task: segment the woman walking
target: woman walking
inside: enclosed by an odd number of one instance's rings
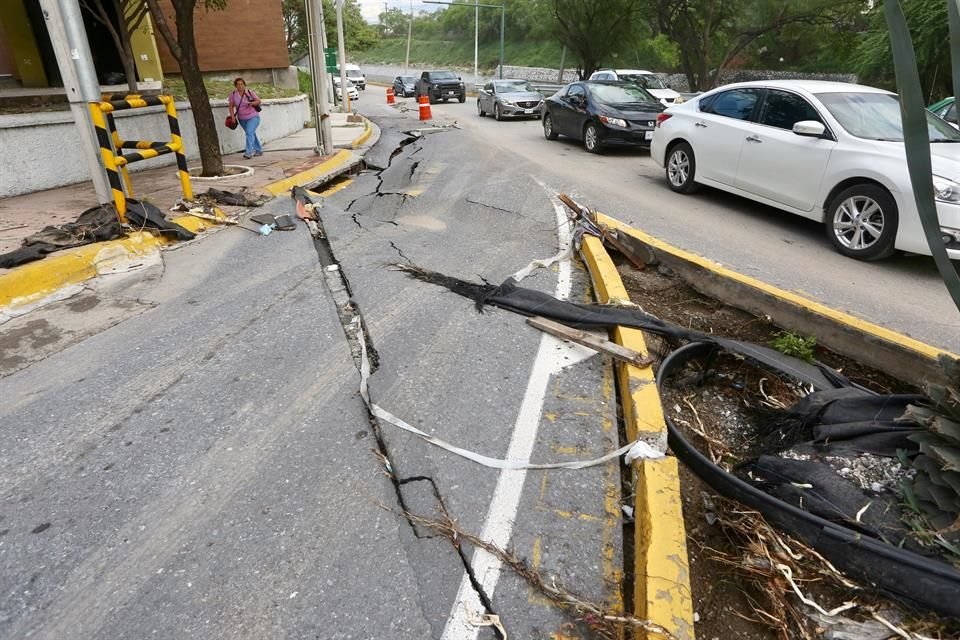
[[[234,80],[235,90],[231,93],[228,100],[230,116],[236,119],[245,132],[246,137],[244,158],[249,159],[254,156],[262,156],[262,147],[256,133],[260,120],[261,101],[254,91],[247,89],[243,78],[239,77]]]

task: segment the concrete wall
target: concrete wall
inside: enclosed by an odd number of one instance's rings
[[[3,151],[4,171],[0,172],[0,198],[8,197],[85,181],[91,179],[80,148],[80,140],[70,111],[0,116],[0,147]],[[258,135],[263,143],[298,132],[311,117],[307,96],[302,95],[294,98],[264,100]],[[122,139],[168,141],[170,134],[164,110],[160,106],[141,110],[117,112],[116,117],[117,127]],[[213,100],[213,104],[222,153],[243,151],[244,135],[242,129],[229,130],[223,124],[228,112],[226,100]],[[188,102],[178,102],[176,106],[188,158],[198,160],[196,130]],[[130,165],[131,172],[173,164],[176,158],[172,154]],[[136,191],[136,177],[132,178]]]

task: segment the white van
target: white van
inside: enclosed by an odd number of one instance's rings
[[[588,80],[604,80],[630,82],[638,84],[654,96],[665,106],[670,106],[684,102],[681,95],[665,84],[659,76],[649,71],[630,69],[603,69],[592,74]]]
[[[347,79],[354,85],[361,90],[365,90],[366,86],[365,76],[358,65],[347,63],[345,66],[345,71]],[[339,66],[337,70],[339,74]]]

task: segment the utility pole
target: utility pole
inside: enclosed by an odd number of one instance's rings
[[[84,26],[78,0],[39,0],[42,11],[71,109],[80,137],[83,156],[88,166],[99,203],[103,204],[112,202],[112,192],[105,170],[101,164],[100,149],[89,113],[89,103],[101,102],[100,88]]]
[[[336,5],[336,16],[338,43],[339,72],[341,83],[341,107],[343,113],[350,113],[350,100],[346,82],[346,59],[342,13],[344,0],[337,0]]]
[[[404,69],[404,73],[406,76],[409,72],[408,70],[409,64],[410,50],[412,34],[412,27],[414,15],[413,12],[413,1],[411,0],[410,3],[410,18],[408,24],[408,36]]]
[[[305,7],[307,14],[307,24],[311,75],[313,82],[313,107],[317,145],[314,151],[319,155],[331,155],[334,151],[327,96],[327,88],[328,78],[322,44],[321,30],[323,26],[323,11],[322,0],[305,0]]]
[[[475,0],[475,36],[474,59],[474,65],[475,85],[479,85],[478,64],[478,45],[479,23],[479,5],[478,0]]]

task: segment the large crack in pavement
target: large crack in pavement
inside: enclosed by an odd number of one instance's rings
[[[379,366],[379,358],[361,310],[354,300],[348,277],[336,257],[323,226],[318,207],[315,211],[319,219],[312,227],[314,243],[322,269],[325,286],[333,298],[344,333],[359,373],[365,346],[372,376]],[[378,419],[364,402],[370,426],[377,444],[376,453],[393,485],[398,507],[397,512],[402,515],[418,541],[435,538],[422,532],[410,518],[404,488],[423,482],[428,483],[440,513],[447,514],[447,506],[433,477],[422,475],[402,477],[392,459]],[[492,600],[485,592],[462,545],[454,544],[454,548],[464,571],[484,608],[484,614],[495,615]],[[407,144],[420,140],[419,136],[404,139],[391,155],[387,166],[378,171],[379,182],[375,191],[355,198],[345,210],[364,197],[387,195],[379,192],[383,182],[383,174]],[[389,245],[405,260],[410,261],[400,248],[392,240]],[[353,213],[353,221],[363,230],[357,218],[358,213]],[[495,635],[503,640],[503,635],[494,628]],[[364,345],[359,342],[362,334]],[[410,176],[417,167],[416,162]]]

